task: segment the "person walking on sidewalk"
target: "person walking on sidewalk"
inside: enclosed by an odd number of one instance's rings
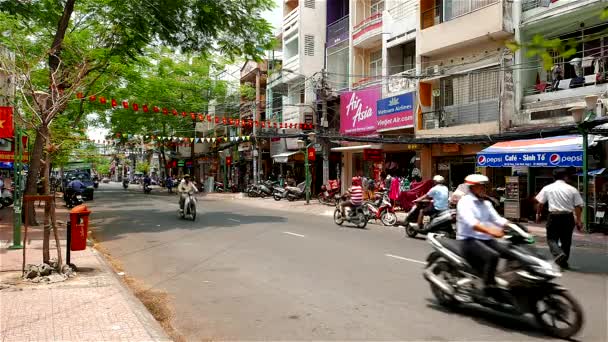
[[[547,242],[551,252],[555,259],[555,262],[563,268],[569,268],[568,262],[572,240],[573,232],[575,225],[579,231],[582,226],[581,219],[582,207],[584,203],[578,190],[566,182],[568,176],[566,169],[554,169],[554,182],[544,187],[535,198],[539,202],[536,218],[538,224],[539,222],[543,207],[548,202],[549,214],[546,225],[546,232]]]

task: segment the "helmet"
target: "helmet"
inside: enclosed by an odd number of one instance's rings
[[[189,174],[186,174],[182,177],[186,179],[186,178],[189,179],[190,177],[190,175]]]
[[[353,177],[352,180],[352,184],[355,185],[361,185],[361,178],[359,177]]]
[[[436,183],[443,183],[445,180],[443,176],[439,175],[435,175],[433,178],[433,181]]]
[[[472,185],[484,185],[489,183],[489,181],[488,177],[480,174],[471,174],[465,178],[465,184]]]

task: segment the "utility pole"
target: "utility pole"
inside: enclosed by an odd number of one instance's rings
[[[327,95],[326,72],[323,68],[321,75],[321,95],[322,115],[320,129],[324,134],[328,126],[327,115]],[[323,184],[328,184],[329,180],[329,149],[330,147],[328,141],[324,139],[322,142],[322,150],[323,158],[322,165],[323,171],[322,169]]]

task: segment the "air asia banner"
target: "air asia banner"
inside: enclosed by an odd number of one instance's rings
[[[415,92],[410,92],[398,96],[382,99],[377,102],[377,125],[378,131],[407,128],[413,127],[414,123],[413,111],[415,95]]]
[[[487,154],[479,153],[477,156],[477,166],[482,167],[509,167],[518,166],[541,167],[582,167],[583,163],[583,151],[570,151],[568,152],[541,152],[519,153],[509,153]]]
[[[381,88],[377,87],[363,90],[342,93],[340,99],[340,133],[348,135],[363,135],[376,133],[377,129],[376,105],[381,96]]]

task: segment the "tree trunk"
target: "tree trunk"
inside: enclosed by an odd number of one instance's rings
[[[25,195],[37,195],[37,183],[41,167],[41,161],[43,157],[44,147],[47,143],[46,139],[48,136],[49,130],[47,126],[42,124],[38,127],[30,161],[26,184]],[[27,222],[33,226],[37,225],[34,206],[34,202],[26,202],[24,213],[27,217]]]
[[[74,5],[76,0],[67,0],[64,8],[62,16],[59,21],[49,53],[49,66],[50,76],[58,70],[60,63],[60,54],[67,29],[69,25],[70,19],[74,9]],[[52,87],[54,86],[52,76],[51,78],[51,91],[57,91]]]
[[[45,203],[44,217],[43,232],[43,262],[50,265],[50,240],[51,228],[50,224],[51,206],[51,202],[47,201]],[[41,177],[43,180],[43,193],[47,196],[50,192],[49,180],[50,170],[50,154],[47,150],[44,154],[45,158],[45,163],[43,167]]]

